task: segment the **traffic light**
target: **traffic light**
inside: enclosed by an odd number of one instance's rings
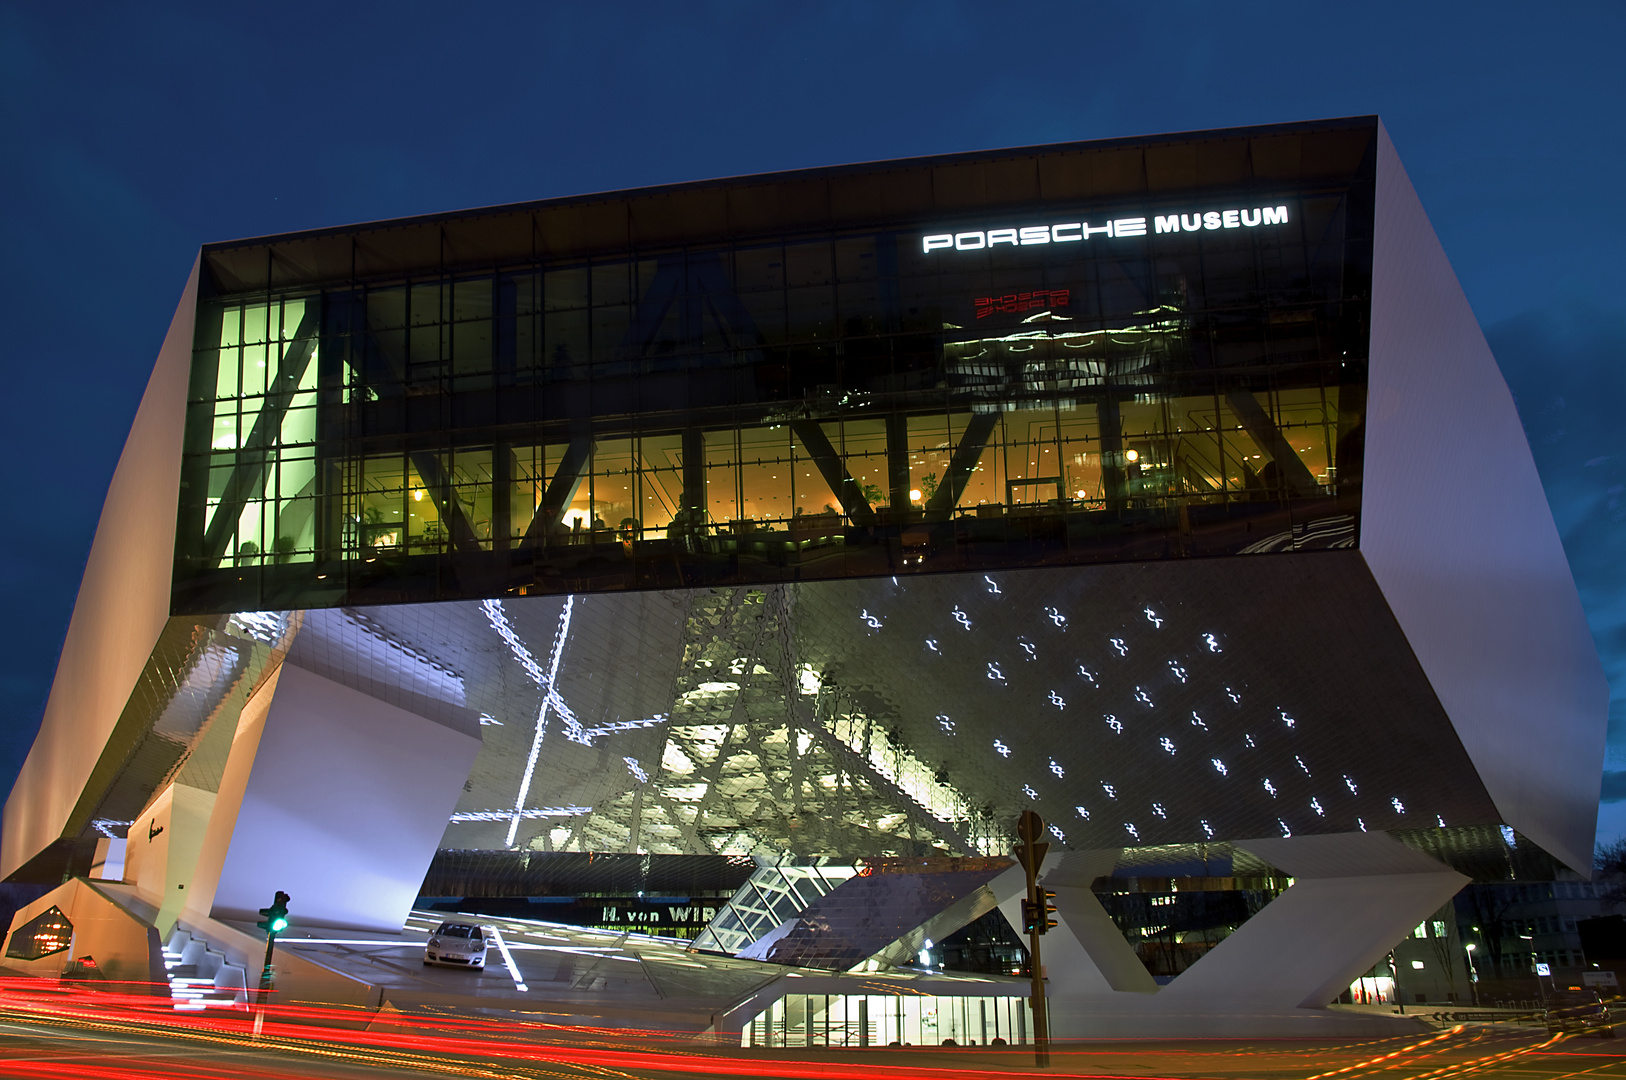
[[[279,890],[275,894],[273,904],[268,908],[260,909],[260,914],[266,918],[257,924],[260,929],[264,930],[270,935],[274,935],[286,929],[289,924],[287,906],[291,898],[288,894]]]
[[[1043,934],[1058,925],[1054,915],[1057,909],[1053,902],[1055,895],[1054,891],[1039,889],[1037,893],[1039,900],[1035,902],[1024,899],[1021,903],[1024,933],[1031,934]]]

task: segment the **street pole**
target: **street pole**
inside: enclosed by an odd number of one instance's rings
[[[1023,812],[1018,824],[1018,833],[1021,843],[1015,853],[1026,874],[1026,899],[1023,905],[1024,921],[1027,925],[1032,983],[1029,1004],[1034,1020],[1036,1066],[1043,1067],[1049,1065],[1048,1011],[1045,996],[1045,984],[1041,953],[1040,938],[1048,927],[1046,898],[1038,887],[1038,878],[1049,844],[1041,839],[1044,833],[1044,822],[1037,813],[1030,810]]]
[[[262,1009],[267,1002],[268,995],[272,988],[273,974],[273,957],[276,931],[268,932],[266,949],[260,983],[261,1004]]]
[[[277,934],[288,926],[288,913],[287,906],[291,899],[288,893],[279,890],[275,894],[272,905],[259,911],[265,918],[256,925],[267,932],[267,942],[259,989],[259,1005],[254,1026],[254,1037],[258,1037],[262,1031],[266,1007],[273,984],[273,962],[274,946]]]
[[[253,1037],[257,1039],[261,1035],[265,1017],[265,1012],[272,986],[273,976],[273,953],[276,936],[275,931],[268,931],[267,946],[259,986],[259,1000],[253,1028]]]
[[[1470,969],[1470,980],[1474,1006],[1479,1007],[1479,1001],[1477,987],[1478,980],[1477,969],[1473,955],[1476,945],[1470,942],[1466,947],[1466,952]]]

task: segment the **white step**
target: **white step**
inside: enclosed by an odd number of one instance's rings
[[[164,948],[164,961],[174,1010],[182,1011],[198,1011],[211,1007],[234,1008],[246,1007],[248,1000],[245,971],[242,966],[229,963],[225,956],[210,949],[206,940],[195,937],[187,931],[177,929]],[[169,974],[178,969],[187,970],[185,975]]]

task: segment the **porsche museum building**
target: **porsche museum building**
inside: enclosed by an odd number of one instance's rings
[[[882,975],[910,967],[922,942],[1014,905],[1021,884],[1008,859],[1021,810],[1045,816],[1061,925],[1046,939],[1053,1031],[1295,1030],[1332,1022],[1325,1006],[1484,866],[1514,850],[1588,872],[1608,691],[1511,396],[1387,134],[1375,117],[902,160],[616,192],[204,246],[186,285],[109,490],[40,732],[5,809],[0,874],[60,886],[12,924],[73,904],[117,906],[151,943],[181,932],[228,941],[279,888],[293,894],[296,923],[399,934],[432,866],[450,859],[694,858],[823,884],[719,904],[691,959]],[[1109,906],[1124,891],[1237,890],[1248,873],[1279,883],[1268,901],[1174,976],[1157,979]],[[812,999],[756,995],[744,1031],[813,1023]]]

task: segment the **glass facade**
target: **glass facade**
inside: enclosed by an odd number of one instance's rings
[[[1286,550],[1353,544],[1358,515],[1371,245],[1374,125],[1358,121],[1293,135],[1296,157],[1283,165],[1280,134],[1076,148],[956,158],[953,176],[982,177],[982,195],[948,199],[942,162],[901,162],[838,172],[828,185],[871,183],[875,207],[762,212],[756,222],[673,218],[639,229],[640,193],[548,208],[549,220],[579,226],[619,213],[629,224],[614,238],[551,243],[523,258],[500,242],[431,249],[367,273],[359,255],[303,270],[278,260],[276,243],[204,253],[215,295],[199,302],[174,590],[177,611],[220,611],[759,582]],[[1014,169],[1070,169],[1055,199],[995,180]],[[738,205],[773,189],[771,177],[696,187]],[[369,227],[323,241],[363,252],[384,230]],[[1193,147],[1177,183],[1156,170]],[[262,250],[269,270],[255,278],[239,268]],[[541,210],[511,227],[540,231]]]
[[[1027,1044],[1031,1025],[1027,998],[1019,996],[947,996],[913,993],[882,995],[787,994],[751,1020],[742,1033],[741,1045],[747,1047],[993,1046]]]
[[[797,865],[780,861],[772,865],[759,867],[737,891],[696,940],[696,949],[736,955],[802,912],[856,874],[857,866],[850,864]]]

